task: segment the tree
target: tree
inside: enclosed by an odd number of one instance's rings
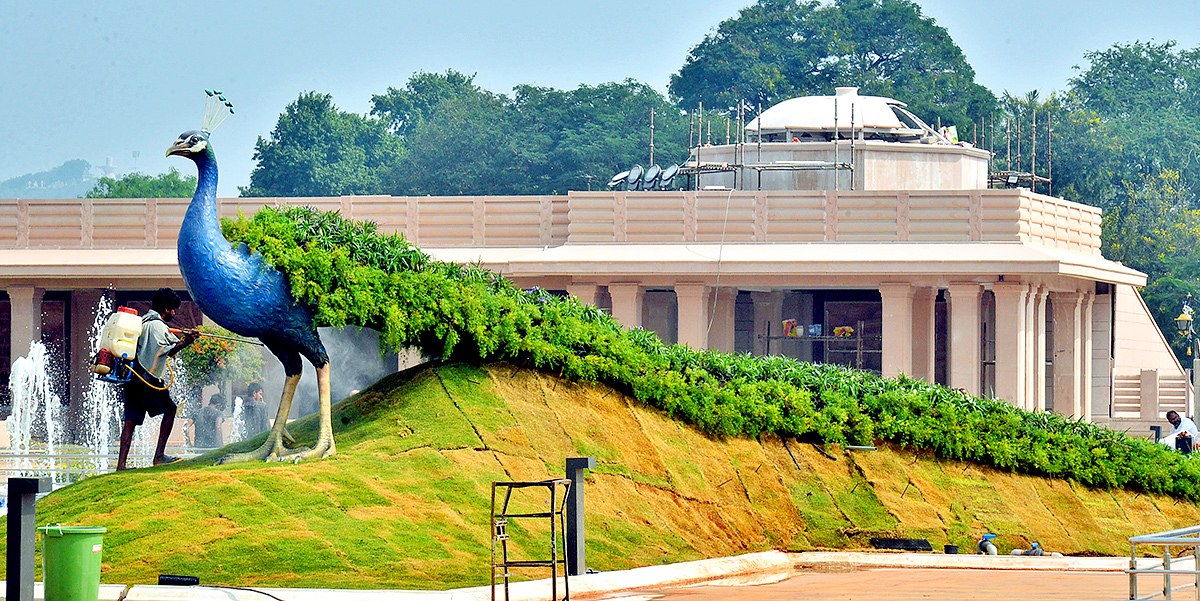
[[[975,73],[945,29],[921,14],[920,6],[909,0],[838,0],[830,5],[798,0],[761,0],[726,22],[691,51],[679,73],[671,78],[670,90],[680,107],[691,109],[700,103],[728,110],[742,102],[765,107],[795,96],[832,93],[834,86],[858,86],[860,93],[893,97],[908,104],[911,111],[930,122],[957,126],[962,130],[985,116],[990,117],[996,101],[992,93],[974,81]]]
[[[680,107],[691,110],[701,103],[713,107],[731,108],[742,102],[767,107],[787,98],[830,88],[832,83],[829,73],[822,69],[821,59],[828,55],[828,32],[822,29],[820,20],[815,16],[820,6],[819,1],[761,0],[755,4],[740,11],[738,17],[725,21],[690,52],[678,74],[671,76],[670,90]]]
[[[418,107],[396,122],[403,131],[407,154],[397,167],[390,189],[396,194],[435,195],[481,194],[559,194],[605,183],[610,176],[637,163],[649,163],[651,110],[655,115],[656,163],[681,162],[686,156],[687,121],[681,112],[650,86],[631,80],[565,90],[524,85],[516,87],[513,98],[473,87],[454,87],[454,94],[446,94],[446,85],[413,85],[413,81],[446,81],[446,76],[415,75],[405,93],[390,88],[387,105]],[[377,114],[398,114],[383,109],[380,95],[375,97]]]
[[[453,98],[436,104],[426,118],[415,124],[406,138],[409,151],[404,160],[398,163],[391,186],[393,193],[405,195],[493,195],[538,193],[528,182],[528,169],[543,153],[544,141],[529,138],[518,126],[517,116],[509,100],[504,96],[481,92]]]
[[[400,138],[389,132],[385,121],[338,110],[330,95],[307,91],[287,106],[268,139],[258,138],[253,157],[257,164],[251,174],[250,186],[240,189],[242,196],[330,196],[385,193],[385,175],[404,153]]]
[[[566,91],[530,86],[517,86],[514,102],[522,126],[531,136],[544,136],[546,146],[543,160],[534,166],[533,180],[543,193],[563,193],[569,190],[586,189],[590,181],[596,186],[603,184],[613,175],[636,164],[650,164],[650,124],[652,111],[654,116],[654,162],[664,165],[683,162],[687,156],[688,121],[683,113],[647,84],[628,79],[623,82],[592,86],[582,85],[575,89]]]
[[[1175,333],[1173,318],[1179,313],[1181,300],[1189,293],[1200,299],[1200,253],[1200,210],[1189,208],[1188,201],[1191,193],[1183,187],[1179,172],[1167,169],[1155,176],[1143,176],[1136,182],[1125,182],[1123,197],[1104,213],[1102,227],[1102,252],[1105,257],[1147,274],[1147,286],[1141,291],[1161,330],[1169,339],[1178,356],[1183,357],[1188,343]]]
[[[468,76],[453,70],[447,70],[445,74],[418,72],[412,75],[403,90],[389,87],[384,94],[372,96],[372,108],[370,114],[385,120],[392,131],[403,137],[411,134],[414,128],[432,114],[441,103],[449,100],[471,96],[485,96],[489,94],[473,83],[474,75]]]
[[[1154,43],[1136,42],[1132,44],[1117,44],[1106,50],[1086,53],[1090,66],[1071,81],[1071,96],[1076,109],[1094,117],[1093,129],[1112,139],[1109,151],[1111,170],[1107,175],[1108,197],[1119,197],[1125,181],[1136,181],[1145,176],[1156,176],[1165,169],[1177,170],[1188,205],[1196,206],[1200,197],[1200,49],[1176,50],[1176,42]]]
[[[101,177],[92,189],[85,194],[83,198],[187,198],[193,195],[198,178],[191,175],[183,176],[176,168],[171,168],[168,172],[153,176],[137,172],[128,174],[118,179],[109,177]]]

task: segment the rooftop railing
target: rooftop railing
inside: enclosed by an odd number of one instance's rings
[[[220,215],[254,214],[260,207],[299,205],[339,211],[349,218],[375,221],[383,232],[401,232],[412,242],[428,247],[542,247],[576,243],[741,243],[854,242],[1017,242],[1093,255],[1100,254],[1100,209],[1018,189],[1006,190],[878,191],[772,191],[572,192],[566,196],[489,196],[427,197],[355,196],[324,198],[219,198]],[[96,199],[28,200],[0,199],[0,248],[174,248],[189,199]]]

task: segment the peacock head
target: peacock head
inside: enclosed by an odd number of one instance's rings
[[[233,105],[226,98],[220,90],[209,90],[205,89],[206,99],[204,120],[201,129],[183,132],[167,151],[165,156],[180,155],[194,160],[211,152],[208,142],[210,134],[227,118],[233,114]]]
[[[202,130],[191,130],[182,133],[174,143],[167,149],[166,156],[179,155],[191,158],[204,154],[208,146],[209,132]]]

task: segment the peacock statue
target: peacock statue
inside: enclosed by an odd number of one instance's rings
[[[183,132],[167,151],[166,156],[183,156],[195,162],[198,172],[197,187],[182,224],[178,239],[178,265],[192,299],[209,318],[226,329],[243,336],[258,338],[282,363],[286,377],[277,417],[263,445],[252,452],[225,456],[224,461],[268,460],[300,460],[333,455],[336,451],[330,420],[330,371],[328,355],[317,332],[313,316],[309,308],[293,299],[285,275],[265,262],[261,254],[251,254],[245,245],[232,245],[222,234],[217,214],[216,197],[218,170],[215,154],[209,140],[211,131],[232,113],[232,104],[218,91],[205,90],[208,98],[204,123],[201,129]],[[283,444],[285,423],[302,371],[302,356],[316,368],[320,407],[319,437],[314,447],[289,450]]]

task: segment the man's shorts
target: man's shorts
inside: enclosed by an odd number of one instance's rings
[[[176,404],[171,400],[168,390],[158,390],[149,386],[138,377],[140,375],[155,386],[161,388],[166,388],[163,382],[139,369],[129,382],[124,384],[124,421],[131,421],[136,425],[142,425],[147,415],[154,417],[176,409]]]

